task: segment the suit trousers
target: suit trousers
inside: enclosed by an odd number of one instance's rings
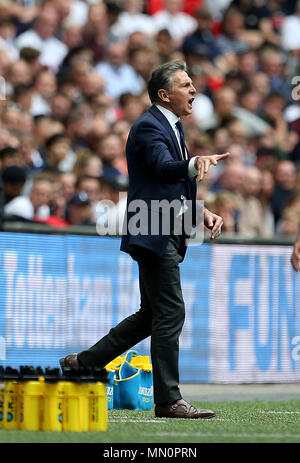
[[[79,363],[87,367],[97,366],[103,367],[112,360],[144,339],[151,335],[151,357],[153,369],[154,403],[161,404],[172,402],[181,398],[179,387],[179,337],[184,323],[185,309],[181,288],[179,262],[183,261],[180,252],[182,240],[180,236],[172,235],[163,256],[159,256],[144,248],[137,247],[134,258],[137,262],[139,267],[139,278],[141,302],[139,310],[126,318],[108,332],[109,333],[88,349],[78,354]]]

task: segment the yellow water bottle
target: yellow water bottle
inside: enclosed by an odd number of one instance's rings
[[[41,376],[41,371],[29,366],[20,366],[20,372],[22,380],[21,403],[21,414],[20,412],[21,429],[26,430],[37,431],[42,429],[43,411],[43,381],[39,380]]]
[[[19,384],[19,373],[17,369],[14,369],[9,366],[5,368],[4,375],[4,394],[3,417],[3,428],[9,430],[15,429],[19,429],[20,425],[20,415]]]
[[[3,415],[4,409],[4,367],[2,366],[0,366],[0,429],[3,428],[3,419],[4,413]]]
[[[89,431],[107,431],[108,419],[108,408],[106,391],[107,375],[107,371],[99,369],[94,369],[93,374],[93,381],[88,385],[89,393]]]
[[[89,402],[88,391],[85,386],[87,385],[80,382],[80,372],[77,370],[65,369],[64,376],[63,396],[62,411],[62,430],[75,432],[88,431],[89,423],[89,406],[88,408]]]
[[[49,367],[45,369],[44,384],[44,409],[42,429],[45,431],[62,431],[63,411],[63,404],[64,382],[60,376],[59,368],[49,368]]]

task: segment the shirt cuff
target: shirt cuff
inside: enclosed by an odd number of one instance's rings
[[[195,159],[199,157],[200,156],[195,156],[190,159],[188,167],[188,173],[191,180],[195,179],[195,178],[198,174],[198,172],[194,165],[195,161]]]

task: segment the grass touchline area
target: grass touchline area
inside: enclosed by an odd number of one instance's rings
[[[70,432],[14,431],[0,430],[0,443],[127,443],[247,443],[293,443],[300,442],[300,400],[291,400],[268,402],[252,400],[240,402],[206,402],[204,406],[216,411],[217,417],[209,420],[195,420],[156,418],[153,411],[109,410],[108,432],[84,432],[74,433]],[[195,406],[204,407],[203,403],[194,402]]]

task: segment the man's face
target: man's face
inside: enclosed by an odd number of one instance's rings
[[[166,107],[176,114],[178,117],[185,116],[192,114],[192,104],[195,98],[196,90],[191,79],[185,71],[180,70],[173,74],[173,88],[171,92],[167,92],[168,99]]]
[[[52,197],[52,193],[53,189],[52,183],[48,181],[41,180],[34,185],[31,191],[30,198],[34,207],[39,208],[40,206],[49,204]]]

